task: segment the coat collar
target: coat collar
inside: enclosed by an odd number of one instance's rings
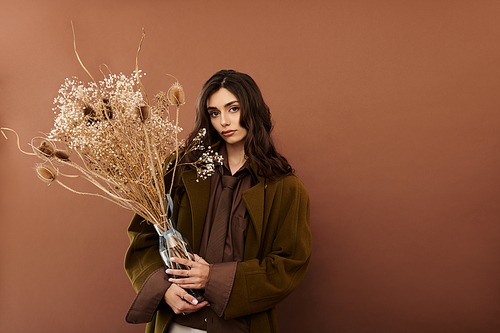
[[[252,162],[250,165],[258,181],[257,184],[242,193],[242,197],[250,217],[252,225],[248,227],[247,238],[247,243],[252,244],[260,244],[262,239],[262,233],[266,226],[272,204],[272,200],[277,189],[276,182],[271,182],[260,176],[256,165]],[[189,199],[190,205],[192,224],[192,247],[195,252],[199,252],[206,214],[208,209],[211,181],[210,177],[204,180],[198,179],[196,170],[188,170],[183,172],[181,176]],[[214,150],[218,149],[218,144],[213,146]]]

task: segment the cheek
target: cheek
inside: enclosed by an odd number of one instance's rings
[[[211,117],[208,119],[210,119],[210,123],[212,126],[212,127],[216,128],[216,119]]]

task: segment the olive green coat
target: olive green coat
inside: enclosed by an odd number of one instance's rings
[[[293,291],[303,278],[310,260],[312,244],[309,222],[309,198],[304,186],[295,176],[288,176],[276,181],[270,181],[258,176],[259,182],[247,191],[243,192],[242,196],[251,220],[248,226],[244,252],[244,261],[238,263],[234,283],[229,301],[224,313],[226,319],[244,316],[248,316],[252,333],[278,332],[278,327],[275,306]],[[183,195],[180,205],[173,210],[177,223],[177,228],[189,242],[196,254],[199,250],[209,199],[210,179],[197,181],[195,169],[181,173],[187,195]],[[131,223],[128,231],[131,242],[125,258],[125,269],[137,292],[151,273],[164,266],[163,262],[158,252],[158,236],[152,226],[145,223],[139,216],[135,216]],[[146,327],[146,332],[164,333],[175,314],[165,302],[161,302],[153,319]]]

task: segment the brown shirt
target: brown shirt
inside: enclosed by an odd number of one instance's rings
[[[212,332],[249,332],[249,324],[245,318],[237,318],[226,321],[222,316],[230,296],[237,262],[243,260],[245,242],[247,227],[250,219],[241,195],[246,190],[255,185],[258,181],[251,168],[248,160],[233,176],[242,176],[234,190],[231,211],[225,243],[222,263],[211,263],[210,273],[205,292],[205,297],[211,305],[189,315],[178,315],[173,319],[179,324]],[[217,206],[222,190],[221,175],[231,175],[229,168],[226,164],[217,167],[217,171],[211,178],[211,186],[209,203],[201,243],[199,256],[204,257],[207,250],[207,246],[216,211]],[[227,153],[224,145],[218,151],[227,162]]]

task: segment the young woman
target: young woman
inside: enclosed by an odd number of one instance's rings
[[[125,268],[138,294],[127,316],[127,321],[134,323],[147,322],[146,332],[278,332],[275,306],[294,290],[303,278],[311,256],[312,244],[309,222],[309,197],[303,185],[293,174],[293,170],[285,158],[276,151],[270,135],[272,130],[271,115],[254,80],[248,75],[230,70],[222,70],[213,75],[204,85],[198,99],[195,127],[188,140],[194,138],[201,128],[207,128],[206,143],[223,156],[224,162],[213,176],[197,182],[196,170],[179,170],[178,185],[174,194],[174,217],[178,229],[190,244],[194,253],[195,261],[173,258],[176,262],[189,266],[189,270],[166,270],[158,251],[158,237],[154,228],[137,215],[133,218],[128,231],[131,242],[125,260]],[[198,302],[186,289],[203,289],[205,301]],[[169,278],[167,273],[183,277],[178,279]],[[196,151],[188,159],[197,159]]]

